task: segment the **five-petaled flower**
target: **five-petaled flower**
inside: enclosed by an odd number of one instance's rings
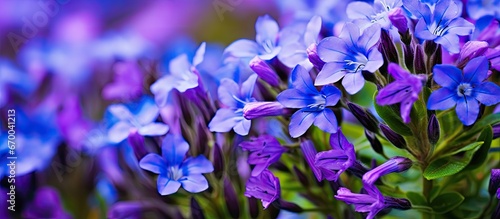
[[[279,199],[281,194],[280,189],[280,182],[278,178],[274,176],[272,172],[268,170],[264,170],[262,173],[257,176],[253,176],[248,179],[246,186],[245,196],[250,197],[261,199],[264,210],[273,202]]]
[[[205,173],[211,173],[214,169],[212,164],[203,154],[196,157],[189,157],[185,159],[186,154],[189,149],[189,145],[181,136],[169,134],[163,140],[161,149],[162,151],[162,156],[151,152],[140,160],[139,165],[142,169],[152,172],[159,175],[157,179],[157,186],[158,192],[162,195],[169,195],[175,193],[181,186],[187,191],[193,193],[202,192],[208,188],[208,182],[202,174]]]
[[[428,100],[427,108],[433,110],[444,110],[452,107],[456,105],[456,112],[460,121],[467,126],[472,125],[476,120],[478,116],[480,107],[479,103],[489,106],[496,104],[500,102],[500,87],[492,82],[485,81],[488,76],[489,63],[486,57],[481,56],[471,60],[463,69],[463,75],[461,70],[454,66],[441,64],[434,67],[433,74],[434,80],[442,87],[431,94]]]
[[[313,83],[308,71],[304,67],[297,65],[292,71],[291,76],[292,84],[292,88],[285,90],[277,96],[278,101],[284,106],[288,108],[301,108],[292,115],[289,127],[289,132],[292,137],[296,138],[304,134],[313,123],[319,128],[326,132],[333,133],[337,132],[337,120],[332,110],[326,107],[336,105],[341,96],[340,90],[334,86],[330,85],[325,85],[319,92],[313,84]]]
[[[279,160],[281,156],[286,150],[285,148],[281,146],[279,142],[275,137],[268,135],[262,135],[262,136],[251,138],[251,141],[246,141],[241,143],[240,146],[245,150],[250,152],[248,159],[249,164],[256,165],[252,171],[252,176],[256,176],[269,167],[273,163]]]
[[[353,165],[356,160],[355,152],[353,144],[350,143],[339,129],[338,131],[330,136],[330,144],[332,148],[331,150],[320,152],[315,156],[315,161],[314,165],[317,167],[312,170],[316,169],[319,170],[319,173],[315,173],[318,181],[325,179],[331,181],[337,181],[340,175],[341,174]]]

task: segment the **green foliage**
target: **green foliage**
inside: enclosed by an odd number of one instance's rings
[[[463,202],[465,198],[460,193],[456,192],[448,192],[450,193],[445,193],[440,195],[433,200],[432,200],[430,205],[436,214],[443,214],[448,212],[456,208]]]

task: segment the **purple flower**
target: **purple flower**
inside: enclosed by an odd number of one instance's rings
[[[438,44],[442,45],[447,50],[451,53],[458,53],[460,48],[459,41],[459,36],[463,36],[470,35],[474,29],[474,25],[464,19],[460,16],[462,12],[462,3],[454,0],[440,0],[432,7],[417,0],[403,0],[404,7],[414,16],[419,19],[415,27],[415,36],[420,39],[425,40],[432,40]]]
[[[286,150],[285,148],[281,146],[278,140],[272,136],[268,135],[263,135],[256,138],[251,138],[251,141],[242,142],[240,145],[243,149],[250,152],[248,159],[249,164],[256,165],[252,171],[252,176],[257,176],[269,167],[273,163],[279,160],[281,156]]]
[[[208,125],[211,132],[227,132],[233,129],[238,134],[244,136],[248,134],[251,126],[251,120],[246,119],[243,115],[243,109],[248,102],[254,102],[252,95],[257,77],[258,76],[254,74],[247,79],[240,87],[237,83],[230,79],[222,79],[218,91],[219,100],[223,104],[223,108],[219,109],[211,121]]]
[[[292,115],[289,127],[289,132],[292,137],[296,138],[304,134],[310,126],[314,123],[314,125],[326,132],[333,133],[337,132],[337,120],[332,110],[326,107],[336,105],[341,96],[341,92],[335,86],[329,85],[325,85],[319,92],[314,86],[308,71],[304,67],[297,65],[292,71],[291,76],[292,88],[285,90],[277,96],[278,101],[284,106],[288,108],[299,108],[299,110]]]
[[[405,123],[410,123],[410,115],[411,109],[415,101],[419,99],[419,94],[422,90],[423,83],[427,79],[423,76],[414,75],[402,68],[398,64],[390,63],[388,67],[388,73],[396,80],[381,89],[376,97],[377,104],[382,105],[390,105],[400,103],[400,107],[401,117]]]
[[[265,169],[261,174],[257,176],[253,176],[248,179],[246,186],[245,197],[253,197],[261,200],[264,208],[265,209],[273,202],[280,198],[280,183],[278,178],[273,175],[271,171]]]
[[[401,0],[375,0],[372,5],[368,3],[361,1],[354,1],[350,3],[347,7],[346,12],[349,18],[353,20],[353,22],[363,29],[377,23],[384,29],[388,30],[392,27],[391,22],[389,18],[389,13],[393,11],[393,10],[402,6]]]
[[[300,146],[303,154],[304,158],[311,169],[317,180],[320,181],[323,179],[323,175],[320,169],[316,166],[315,161],[317,151],[312,141],[308,140],[301,142]]]
[[[462,67],[466,65],[471,59],[481,56],[485,55],[489,48],[489,44],[487,42],[483,41],[467,41],[463,46],[459,54],[459,57],[457,61],[457,65],[458,67]]]
[[[362,194],[352,193],[349,189],[342,187],[337,191],[337,195],[334,195],[336,199],[343,201],[347,204],[353,204],[355,207],[355,211],[360,212],[368,212],[367,219],[374,219],[378,212],[379,212],[385,208],[384,201],[384,197],[377,188],[373,186],[365,187],[367,194]]]
[[[390,159],[381,165],[371,170],[364,174],[362,179],[364,184],[367,185],[373,185],[381,176],[396,172],[402,172],[407,170],[412,166],[412,162],[409,158],[402,157],[397,156]]]
[[[265,61],[261,59],[257,56],[256,56],[250,61],[249,65],[252,70],[264,81],[271,85],[272,86],[279,86],[280,82],[279,76],[277,74]]]
[[[193,193],[201,192],[207,189],[209,185],[206,179],[202,174],[213,172],[214,169],[212,164],[203,154],[196,157],[189,157],[185,159],[186,154],[189,149],[189,145],[181,136],[175,135],[167,135],[163,140],[161,150],[162,148],[162,157],[154,153],[147,154],[145,157],[140,160],[139,164],[141,168],[159,175],[157,179],[157,186],[158,192],[162,195],[169,195],[175,193],[181,186],[187,191]]]
[[[132,100],[141,96],[142,92],[143,80],[143,76],[140,67],[137,62],[130,62],[123,62],[117,63],[113,66],[114,72],[114,81],[106,85],[103,90],[102,93],[103,98],[107,100],[113,100],[128,101]]]
[[[356,159],[354,147],[344,136],[340,129],[338,131],[330,136],[330,143],[332,150],[321,152],[315,155],[315,160],[314,164],[317,169],[319,169],[321,174],[316,175],[318,181],[321,181],[322,179],[326,179],[330,181],[336,181],[343,172],[352,166]]]
[[[24,218],[52,218],[69,219],[73,217],[65,211],[62,204],[59,196],[56,190],[50,187],[43,187],[38,189],[31,203],[22,214]]]
[[[273,18],[268,15],[266,15],[258,18],[255,25],[256,35],[256,40],[252,41],[247,39],[241,39],[234,42],[225,49],[224,53],[239,58],[252,58],[257,55],[263,60],[270,60],[276,56],[277,56],[281,49],[278,45],[278,39],[279,27],[277,22]]]
[[[431,94],[428,100],[427,108],[433,110],[444,110],[452,107],[456,105],[456,112],[460,121],[465,125],[472,125],[477,119],[479,112],[480,103],[490,106],[500,102],[500,87],[492,82],[483,82],[488,76],[489,63],[486,57],[482,56],[473,59],[464,67],[463,72],[454,66],[450,65],[436,65],[433,70],[434,76],[434,80],[442,87]]]
[[[144,96],[137,104],[127,106],[122,104],[115,104],[108,107],[108,110],[112,116],[119,120],[108,130],[108,137],[110,142],[114,143],[118,143],[127,138],[132,131],[137,130],[140,135],[147,136],[160,136],[166,134],[170,128],[166,124],[159,122],[155,122],[159,114],[159,109],[151,98]]]
[[[409,28],[408,24],[408,20],[404,13],[403,9],[402,9],[399,7],[389,12],[388,17],[392,24],[401,34],[405,34],[408,30]]]
[[[154,94],[156,103],[161,107],[165,106],[167,103],[169,94],[171,90],[175,89],[181,92],[185,92],[186,90],[198,87],[199,83],[199,79],[198,74],[196,68],[203,60],[206,48],[206,44],[202,43],[196,52],[192,62],[189,62],[187,54],[180,55],[170,61],[169,68],[169,74],[164,76],[156,81],[150,88],[152,93]]]
[[[307,49],[310,45],[317,43],[319,34],[322,26],[322,22],[321,17],[317,16],[313,16],[308,23],[301,22],[294,25],[290,25],[282,30],[280,34],[280,45],[282,49],[278,55],[278,59],[286,66],[290,68],[294,67],[298,64],[310,69],[312,65],[308,58]]]
[[[278,102],[274,101],[275,102],[264,101],[266,102],[250,102],[246,104],[245,105],[243,109],[243,116],[247,119],[254,119],[262,117],[271,116],[278,116],[284,114],[284,108],[282,104]]]
[[[500,187],[500,169],[491,169],[490,179],[489,183],[488,190],[490,194],[491,195],[495,194]]]
[[[316,78],[315,85],[324,85],[336,82],[343,78],[342,83],[346,90],[350,94],[354,94],[361,90],[365,83],[362,73],[362,71],[375,72],[381,67],[384,61],[382,55],[378,50],[376,45],[379,43],[381,30],[379,25],[375,24],[365,29],[361,35],[359,27],[352,23],[346,23],[339,37],[327,37],[320,42],[317,48],[319,57],[326,63]]]

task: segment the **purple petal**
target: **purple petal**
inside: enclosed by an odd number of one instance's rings
[[[314,121],[314,125],[316,126],[322,130],[329,133],[334,133],[338,130],[337,129],[338,126],[336,117],[332,110],[328,108],[325,108],[322,112],[317,115]]]
[[[304,45],[307,46],[317,42],[321,29],[322,25],[322,20],[320,16],[315,16],[311,18],[306,27],[306,30],[304,34]]]
[[[319,112],[309,112],[304,109],[301,109],[293,114],[289,125],[289,131],[290,135],[294,138],[296,138],[304,134],[314,122],[315,118],[318,113]]]
[[[139,165],[142,169],[152,172],[156,174],[160,174],[165,166],[166,165],[162,157],[157,154],[151,153],[149,153],[140,160]]]
[[[143,136],[159,136],[163,135],[167,133],[169,129],[168,125],[167,125],[163,123],[152,123],[150,124],[149,124],[140,128],[139,127],[138,133]]]
[[[317,89],[314,86],[310,75],[308,70],[307,70],[303,67],[301,65],[297,65],[292,71],[291,76],[292,83],[294,88],[303,92],[307,94],[315,94],[319,93]]]
[[[369,27],[363,31],[363,33],[359,39],[358,43],[356,44],[360,47],[359,48],[369,49],[376,45],[380,40],[381,33],[381,29],[380,25],[376,24],[374,24]]]
[[[339,36],[347,45],[348,48],[353,48],[356,46],[360,36],[360,30],[357,25],[356,25],[352,23],[345,23],[345,24]]]
[[[369,52],[368,57],[368,61],[365,65],[363,69],[363,70],[368,71],[373,73],[377,71],[384,63],[383,57],[379,50],[376,48],[374,48]]]
[[[388,67],[388,72],[393,78],[397,80],[401,80],[406,78],[412,75],[407,71],[398,65],[399,64],[394,63],[390,63]]]
[[[448,109],[454,106],[455,106],[457,100],[456,99],[457,95],[456,91],[453,91],[446,88],[441,88],[437,90],[433,92],[432,92],[428,99],[427,108],[431,110],[443,110]]]
[[[342,81],[342,84],[347,92],[348,93],[352,95],[357,93],[358,92],[364,87],[365,81],[363,76],[360,71],[356,73],[349,73],[345,75]]]
[[[295,89],[287,89],[279,94],[276,99],[284,106],[288,108],[302,108],[306,107],[313,102],[313,101],[309,95],[305,94],[299,90]]]
[[[488,77],[489,63],[486,57],[482,56],[470,60],[463,70],[464,74],[464,80],[465,82],[469,82],[474,84],[479,83],[483,81]]]
[[[170,92],[174,87],[172,81],[176,79],[171,75],[166,75],[157,80],[157,81],[150,86],[150,90],[154,95],[156,104],[161,107],[167,105],[168,97],[168,96]]]
[[[340,99],[340,98],[342,95],[340,90],[336,87],[332,85],[326,85],[321,89],[320,94],[325,96],[326,101],[325,105],[328,106],[333,106],[337,104]]]
[[[322,85],[326,85],[332,83],[334,83],[338,81],[346,75],[346,71],[344,71],[344,63],[336,62],[329,62],[324,65],[322,69],[318,74],[315,80],[315,85],[321,86]]]
[[[225,49],[224,54],[229,54],[235,57],[241,58],[246,57],[251,58],[257,55],[258,53],[258,45],[256,42],[249,40],[245,39],[241,39],[236,41],[231,44]]]
[[[114,143],[118,143],[122,141],[127,138],[130,132],[130,129],[134,127],[130,124],[126,122],[120,121],[111,127],[108,131],[108,138],[110,142]]]
[[[457,17],[459,18],[456,18],[449,23],[447,28],[447,32],[451,34],[454,34],[462,36],[466,36],[472,34],[475,28],[473,24],[461,17]]]
[[[285,65],[290,68],[293,68],[295,65],[303,63],[303,62],[308,60],[308,58],[306,50],[307,49],[304,45],[299,42],[295,42],[295,43],[288,44],[285,46],[283,46],[279,54],[278,55],[278,59]]]
[[[450,0],[440,0],[442,1],[437,1],[433,14],[434,14],[434,21],[438,23],[443,23],[450,20],[458,17],[461,13],[461,7],[454,2],[456,1]]]
[[[475,88],[474,89],[475,97],[478,101],[487,106],[490,106],[496,104],[500,102],[500,87],[494,83],[492,82],[485,82]]]
[[[197,193],[201,192],[209,188],[208,182],[204,176],[200,174],[193,174],[195,175],[190,175],[183,177],[179,180],[185,190],[191,193]]]
[[[355,1],[348,4],[346,9],[346,13],[349,19],[355,20],[356,19],[365,19],[371,18],[372,15],[376,14],[372,6],[372,5],[369,4],[365,2],[357,1]]]
[[[394,104],[399,103],[410,97],[411,97],[412,89],[412,85],[401,81],[394,81],[386,86],[380,90],[376,97],[376,103],[382,106],[385,105],[390,105]]]
[[[320,170],[315,165],[315,157],[317,153],[317,152],[312,142],[313,141],[307,140],[302,142],[301,142],[300,146],[305,159],[308,164],[313,172],[318,182],[322,180],[322,174]]]
[[[206,49],[206,44],[204,41],[199,47],[197,50],[193,59],[193,61],[192,65],[195,66],[196,66],[202,63],[203,62]]]
[[[459,42],[459,38],[458,35],[457,35],[450,33],[443,36],[436,38],[434,41],[438,44],[442,45],[449,53],[454,54],[459,53],[460,46]]]
[[[413,105],[418,98],[418,97],[411,96],[401,101],[400,110],[400,114],[402,119],[404,123],[409,123],[410,121],[410,113]]]
[[[403,0],[403,5],[405,9],[406,9],[414,16],[418,19],[422,18],[424,19],[426,23],[430,23],[430,19],[431,13],[429,6],[428,6],[424,3],[418,0]]]
[[[227,132],[231,130],[236,124],[239,119],[235,112],[231,109],[222,108],[217,111],[215,115],[208,125],[209,130],[212,132]]]
[[[134,117],[130,111],[127,107],[121,104],[113,104],[115,105],[110,105],[108,108],[109,112],[115,117],[122,121],[127,121],[133,118]]]
[[[271,17],[269,15],[265,15],[258,18],[255,25],[256,35],[256,42],[262,45],[263,44],[268,40],[275,44],[279,29],[278,23]]]
[[[435,35],[428,29],[427,24],[423,18],[420,18],[415,27],[415,36],[420,39],[425,40],[434,40],[437,36]]]
[[[189,149],[189,144],[184,140],[182,136],[170,134],[164,137],[162,144],[162,155],[165,161],[167,166],[179,166],[183,161],[185,156]]]
[[[460,84],[463,78],[462,73],[458,68],[452,65],[435,65],[433,69],[433,77],[436,82],[440,85],[444,87],[447,87],[451,89],[454,88]]]
[[[473,98],[467,96],[463,96],[466,98],[462,98],[458,99],[456,108],[456,112],[459,119],[463,124],[468,126],[473,124],[476,120],[478,116],[479,112],[479,104],[477,100]]]
[[[157,180],[157,186],[158,192],[162,195],[169,195],[177,192],[181,185],[182,184],[178,182],[170,179],[164,176],[160,175]]]
[[[354,147],[347,139],[343,134],[341,130],[340,129],[335,133],[333,133],[330,137],[330,144],[333,150],[343,150],[347,152],[348,151],[354,151]]]

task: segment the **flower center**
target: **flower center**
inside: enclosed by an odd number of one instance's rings
[[[322,94],[321,95],[317,95],[313,97],[314,102],[308,105],[306,111],[320,111],[324,109],[326,104],[326,96]]]
[[[460,84],[457,88],[457,92],[458,96],[462,97],[465,96],[470,96],[472,92],[472,88],[470,84],[466,83],[462,83],[464,84]]]
[[[179,166],[173,166],[168,168],[168,177],[173,180],[177,181],[183,177],[183,174],[181,169],[179,169]]]

